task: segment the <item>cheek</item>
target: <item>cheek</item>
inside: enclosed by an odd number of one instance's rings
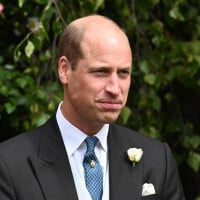
[[[86,104],[93,101],[97,95],[98,93],[98,91],[94,84],[88,80],[89,81],[78,81],[73,83],[70,88],[70,93],[72,101],[73,101],[81,105]]]
[[[68,87],[71,92],[76,93],[77,93],[77,94],[82,92],[84,89],[85,91],[88,83],[85,79],[82,78],[80,73],[78,74],[73,74],[70,78],[68,83]]]
[[[124,90],[127,95],[129,92],[130,86],[126,86]]]
[[[102,81],[89,80],[91,81],[89,81],[85,84],[88,84],[85,86],[85,90],[89,91],[86,93],[86,95],[89,94],[87,95],[92,94],[94,96],[101,94],[103,92],[104,92],[105,85],[104,81],[100,80]]]
[[[121,84],[121,88],[123,95],[127,95],[129,91],[130,87],[130,80],[128,80],[122,83]]]

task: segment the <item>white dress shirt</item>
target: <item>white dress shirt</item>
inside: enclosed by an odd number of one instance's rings
[[[83,163],[84,154],[85,154],[87,148],[84,140],[86,139],[87,135],[79,129],[71,124],[63,115],[61,111],[61,107],[62,103],[61,101],[57,110],[56,117],[57,121],[61,134],[65,147],[68,157],[72,172],[76,189],[78,196],[79,200],[92,200],[88,191],[85,184],[84,172]],[[108,134],[109,126],[108,124],[105,124],[98,133],[94,134],[99,140],[95,148],[95,153],[99,161],[103,171],[103,191],[102,200],[109,200],[109,174],[108,163],[107,142],[107,138]]]

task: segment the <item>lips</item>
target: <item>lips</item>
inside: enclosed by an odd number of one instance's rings
[[[122,102],[120,101],[98,101],[98,103],[102,109],[109,110],[120,110],[122,107]]]

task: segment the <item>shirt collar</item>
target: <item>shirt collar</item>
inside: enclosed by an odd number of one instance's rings
[[[57,121],[65,147],[69,156],[71,156],[83,143],[87,136],[87,134],[86,134],[69,122],[63,115],[61,111],[61,108],[62,102],[61,102],[58,107],[56,114],[56,117]],[[106,124],[94,135],[98,138],[102,148],[106,153],[107,151],[107,139],[109,127],[109,124]]]

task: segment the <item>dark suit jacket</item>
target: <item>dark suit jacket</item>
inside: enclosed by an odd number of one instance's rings
[[[36,129],[20,135],[5,142],[0,145],[0,200],[78,200],[74,183],[68,159],[57,123],[54,115],[50,120],[42,126]],[[143,135],[117,125],[111,125],[109,130],[108,141],[109,157],[110,191],[110,200],[170,200],[183,200],[184,198],[175,162],[167,145],[149,138]],[[144,152],[143,156],[140,162],[134,168],[129,162],[126,152],[130,147],[142,148]],[[141,198],[142,186],[144,182],[153,184],[157,194]]]

